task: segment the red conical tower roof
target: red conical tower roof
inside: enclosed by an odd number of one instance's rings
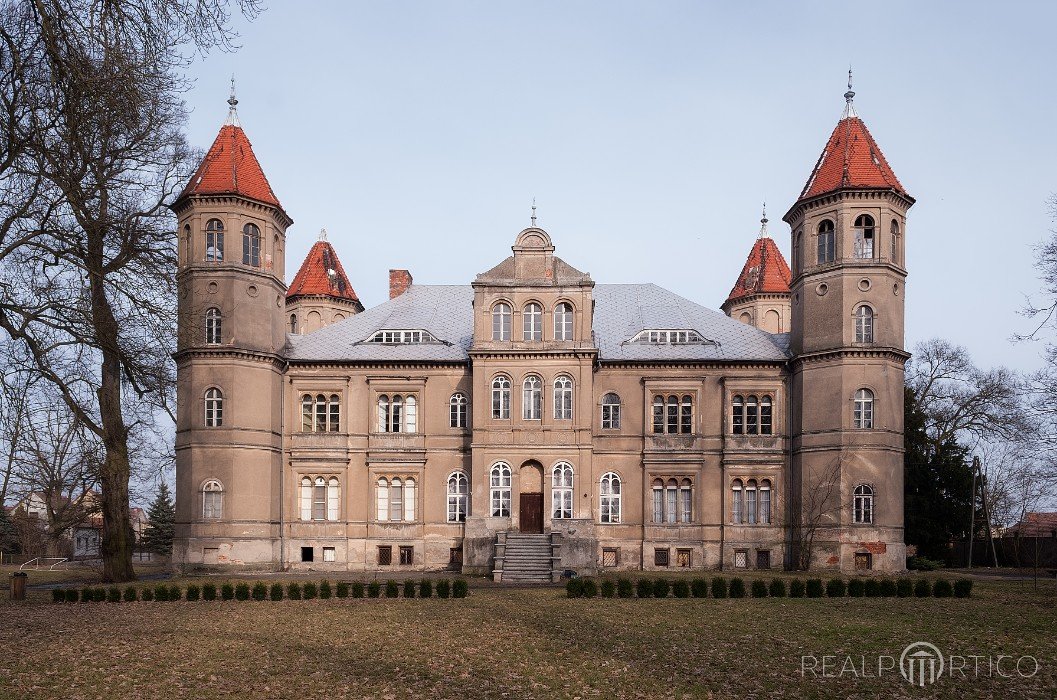
[[[345,273],[334,249],[328,241],[321,237],[312,247],[288,289],[286,296],[288,300],[300,296],[326,296],[361,304]]]
[[[766,236],[761,236],[754,244],[739,276],[726,301],[725,306],[746,297],[758,294],[790,294],[791,273],[789,266],[774,240]]]

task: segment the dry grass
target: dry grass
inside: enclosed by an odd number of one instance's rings
[[[37,591],[29,604],[0,603],[0,698],[454,698],[726,697],[969,698],[975,697],[1052,698],[1057,694],[1057,617],[1052,580],[1044,593],[1035,594],[1029,582],[980,582],[972,599],[569,600],[556,588],[506,590],[476,586],[465,600],[369,600],[51,604]],[[848,656],[898,654],[906,644],[928,640],[949,654],[1033,654],[1042,666],[1035,678],[945,678],[927,689],[912,688],[894,671],[880,679],[801,677],[801,654]]]

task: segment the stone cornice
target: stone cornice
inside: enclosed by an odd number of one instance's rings
[[[796,202],[783,217],[784,221],[792,227],[800,220],[807,211],[844,201],[855,199],[872,199],[885,200],[905,210],[910,208],[916,200],[908,195],[904,195],[891,188],[845,188]]]
[[[794,368],[807,363],[814,363],[847,358],[870,358],[893,359],[903,364],[910,359],[911,354],[899,348],[891,347],[843,347],[834,349],[803,353],[793,358],[791,362]]]
[[[241,195],[232,193],[228,194],[207,195],[195,194],[182,196],[169,207],[179,217],[195,204],[200,203],[216,204],[222,206],[228,206],[234,203],[238,203],[263,213],[271,213],[275,223],[281,226],[284,230],[293,224],[293,219],[281,208]]]
[[[270,363],[281,370],[285,370],[288,362],[280,355],[244,349],[219,346],[215,347],[205,348],[188,348],[176,351],[172,356],[178,365],[193,359],[207,359],[214,360],[218,358],[240,359],[266,363]]]

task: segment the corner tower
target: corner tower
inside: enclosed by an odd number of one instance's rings
[[[909,356],[904,350],[904,239],[907,210],[914,204],[854,108],[850,75],[846,106],[801,194],[784,218],[792,230],[792,391],[791,424],[792,511],[800,516],[793,521],[791,551],[794,564],[823,568],[901,570],[906,566],[903,533],[903,407],[904,365]]]
[[[770,238],[767,232],[768,219],[764,208],[759,236],[752,248],[739,276],[727,299],[720,308],[730,317],[770,333],[786,333],[790,331],[791,313],[790,269],[774,240]]]
[[[363,311],[363,307],[347,277],[333,247],[327,240],[325,228],[320,234],[319,240],[313,245],[298,272],[295,276],[286,295],[286,311],[288,318],[288,331],[297,334],[309,333]]]
[[[279,561],[279,522],[282,439],[281,409],[283,354],[286,341],[284,264],[285,234],[292,222],[272,190],[238,120],[233,90],[229,115],[196,173],[173,205],[179,227],[177,391],[178,395],[176,446],[177,516],[173,560],[180,565],[249,564]]]

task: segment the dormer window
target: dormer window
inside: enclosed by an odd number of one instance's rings
[[[434,343],[441,342],[434,336],[426,330],[416,329],[414,330],[380,330],[374,333],[367,341],[371,343],[386,344],[417,344]]]
[[[646,344],[666,344],[670,345],[681,344],[703,344],[709,342],[695,330],[689,329],[652,329],[642,331],[635,335],[630,342]]]

